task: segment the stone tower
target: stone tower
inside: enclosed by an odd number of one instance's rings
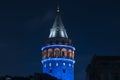
[[[58,5],[57,10],[56,17],[52,27],[50,31],[50,34],[48,40],[46,42],[45,46],[43,46],[41,50],[42,50],[42,61],[41,61],[43,65],[43,73],[45,73],[50,74],[50,75],[55,77],[59,79],[57,80],[74,80],[74,65],[75,61],[74,58],[74,54],[75,48],[74,48],[71,40],[69,39],[63,24],[61,19],[59,6]]]

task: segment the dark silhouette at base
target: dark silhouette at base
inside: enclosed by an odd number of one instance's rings
[[[1,75],[0,80],[58,80],[58,79],[48,74],[44,73],[35,73],[34,76],[23,77],[21,76],[11,76],[5,75],[7,76],[2,76]]]

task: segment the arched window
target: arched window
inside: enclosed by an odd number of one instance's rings
[[[55,48],[54,51],[54,57],[59,57],[60,55],[60,49],[59,48]]]
[[[64,47],[61,51],[61,56],[65,58],[66,56],[67,58],[67,51]]]
[[[52,57],[53,55],[53,50],[52,49],[48,49],[48,58]]]
[[[68,57],[71,58],[73,57],[73,53],[71,49],[69,49],[68,52]]]
[[[44,50],[42,56],[42,57],[44,60],[47,56],[47,50]]]
[[[73,58],[74,60],[74,55],[75,55],[73,50],[72,60]]]

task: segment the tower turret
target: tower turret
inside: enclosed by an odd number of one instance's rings
[[[69,39],[63,24],[60,16],[60,10],[59,6],[58,6],[55,20],[52,27],[50,31],[50,34],[48,40],[47,39],[46,44],[43,48],[42,46],[42,61],[41,61],[43,65],[43,72],[46,73],[47,73],[59,79],[60,80],[74,80],[74,64],[75,62],[74,57],[74,53],[75,49],[72,45],[72,41]]]

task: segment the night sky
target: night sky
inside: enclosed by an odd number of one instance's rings
[[[50,29],[52,26],[56,13],[56,0],[24,0],[26,1],[18,0],[5,0],[1,1],[0,2],[0,76],[4,75],[8,75],[27,76],[34,73],[35,72],[42,72],[41,55],[41,47],[44,46],[44,43],[47,39],[49,35]],[[74,46],[76,47],[75,58],[76,62],[75,67],[75,80],[84,80],[85,78],[85,71],[86,67],[94,54],[99,55],[120,55],[120,1],[118,0],[86,0],[61,0],[60,2],[61,10],[61,14],[63,22],[68,34],[69,38],[73,40]]]

